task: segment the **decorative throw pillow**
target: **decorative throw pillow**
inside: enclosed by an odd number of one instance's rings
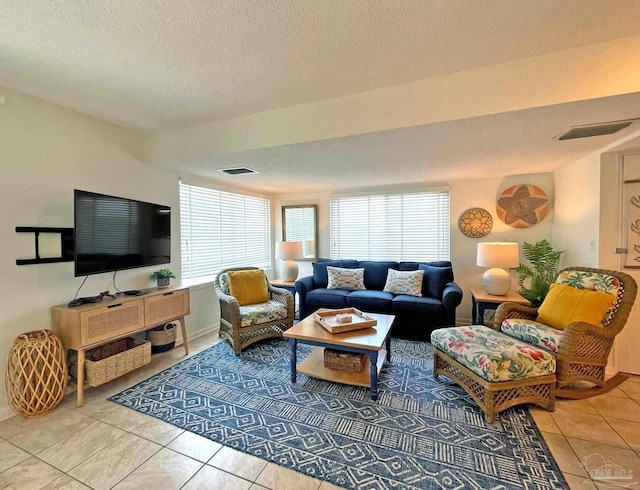
[[[388,269],[387,279],[383,291],[398,294],[402,294],[416,296],[422,296],[422,285],[424,274],[424,270],[406,271],[399,271],[392,269]]]
[[[537,321],[561,330],[573,322],[585,322],[597,326],[601,325],[605,314],[611,306],[615,299],[615,295],[598,291],[580,289],[564,284],[552,283],[548,293],[538,311]]]
[[[443,297],[443,292],[448,282],[453,282],[453,272],[451,266],[432,266],[428,264],[420,263],[417,270],[423,270],[424,272],[422,295],[424,296],[436,298],[441,300]]]
[[[269,300],[267,285],[265,278],[264,271],[259,269],[254,270],[229,271],[228,275],[230,294],[236,298],[240,306],[259,303],[263,303]]]
[[[342,261],[331,261],[326,260],[324,261],[312,262],[314,282],[316,288],[327,288],[328,283],[328,279],[327,266],[338,267],[344,267]]]
[[[364,268],[350,269],[328,266],[327,265],[328,282],[327,289],[365,290],[364,281]]]

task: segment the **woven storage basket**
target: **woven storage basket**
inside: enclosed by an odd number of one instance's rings
[[[324,366],[327,368],[352,372],[361,372],[364,367],[368,356],[365,354],[360,354],[325,348],[324,351]]]
[[[61,340],[49,330],[39,330],[25,333],[17,337],[9,351],[5,376],[5,382],[8,402],[12,409],[24,417],[31,417],[45,414],[54,409],[62,400],[66,392],[67,382],[65,352]]]
[[[151,344],[151,353],[154,354],[168,351],[174,348],[176,339],[176,325],[173,323],[167,323],[167,324],[148,330],[146,334],[147,339]]]
[[[128,337],[95,348],[87,351],[85,357],[85,381],[91,387],[95,387],[105,383],[147,364],[151,361],[151,344],[145,340]],[[77,360],[69,367],[72,373],[77,379]]]

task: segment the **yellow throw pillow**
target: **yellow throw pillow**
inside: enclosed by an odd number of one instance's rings
[[[258,269],[254,270],[230,271],[228,274],[230,294],[236,298],[240,306],[266,302],[269,300],[267,285],[263,270]]]
[[[548,293],[538,311],[537,321],[561,330],[571,323],[581,321],[597,326],[601,326],[604,315],[612,305],[615,299],[615,295],[608,293],[590,290],[580,289],[564,284],[552,283]]]

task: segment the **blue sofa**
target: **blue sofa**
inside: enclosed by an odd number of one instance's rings
[[[337,260],[319,259],[313,265],[313,275],[299,279],[295,284],[299,299],[300,318],[304,318],[320,308],[338,308],[353,307],[367,312],[393,314],[395,318],[391,333],[395,337],[424,340],[429,341],[432,330],[445,326],[455,326],[456,307],[461,303],[463,294],[461,288],[455,283],[451,262],[445,261],[418,263],[420,262]],[[386,282],[388,269],[407,271],[421,269],[425,271],[422,288],[422,296],[398,295],[383,291]],[[327,266],[347,268],[364,268],[364,278],[365,290],[327,289],[328,281]]]

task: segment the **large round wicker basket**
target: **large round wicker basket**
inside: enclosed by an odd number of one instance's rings
[[[22,334],[16,338],[9,352],[5,377],[5,381],[8,403],[14,411],[25,417],[30,417],[42,415],[51,411],[61,402],[66,392],[67,382],[65,351],[61,340],[49,330],[38,330]]]

